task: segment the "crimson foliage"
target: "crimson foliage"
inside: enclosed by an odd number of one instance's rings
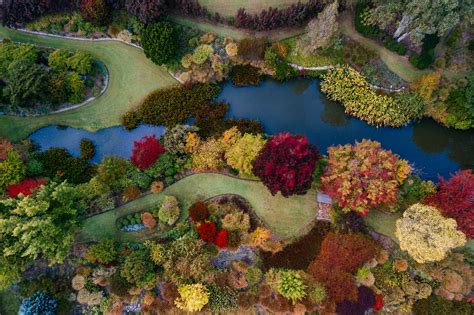
[[[474,175],[471,170],[465,170],[455,173],[448,181],[441,177],[438,191],[433,195],[426,198],[425,202],[440,209],[445,216],[455,219],[458,225],[458,228],[469,238],[474,238]]]
[[[194,222],[201,222],[205,220],[209,217],[209,211],[207,206],[204,202],[200,201],[198,201],[192,205],[189,209],[189,215]]]
[[[129,13],[137,17],[141,22],[146,23],[152,23],[165,13],[167,6],[166,0],[126,0],[125,6]]]
[[[139,140],[134,142],[134,145],[132,153],[131,161],[133,164],[141,169],[146,169],[153,165],[162,153],[166,152],[164,148],[158,141],[155,135],[151,136],[146,136]]]
[[[201,224],[200,224],[198,228],[198,233],[201,239],[206,242],[211,243],[215,241],[217,229],[216,226],[214,222],[205,222]]]
[[[282,133],[273,136],[265,145],[255,163],[253,169],[254,174],[260,178],[274,196],[279,190],[286,197],[295,194],[305,194],[311,186],[312,178],[312,174],[315,168],[317,160],[320,158],[317,148],[309,143],[307,137],[299,135],[293,136],[288,133]]]
[[[217,235],[214,242],[216,246],[220,248],[224,248],[228,246],[228,231],[225,229],[221,229],[217,234]]]
[[[27,196],[31,195],[34,191],[35,190],[41,186],[46,184],[45,180],[26,179],[21,182],[20,183],[11,185],[7,187],[7,193],[10,198],[15,198],[21,194],[25,196]]]

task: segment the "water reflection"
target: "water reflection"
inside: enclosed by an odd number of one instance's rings
[[[321,95],[321,100],[324,106],[323,111],[320,117],[322,121],[332,125],[333,126],[341,127],[347,125],[349,122],[349,116],[344,113],[344,107],[340,104],[329,99],[323,95]]]

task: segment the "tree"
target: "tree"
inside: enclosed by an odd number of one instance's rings
[[[163,223],[171,226],[172,225],[176,223],[176,222],[179,218],[180,214],[180,210],[178,201],[176,197],[172,196],[165,196],[164,198],[161,206],[158,213],[159,220]]]
[[[93,62],[94,62],[92,57],[89,53],[81,52],[81,51],[75,53],[69,57],[66,61],[67,65],[71,70],[75,71],[79,74],[81,75],[85,75],[90,74],[92,70]]]
[[[110,240],[103,240],[98,243],[91,246],[88,250],[86,254],[86,259],[93,263],[97,263],[105,265],[114,262],[118,257],[118,253],[115,247],[114,241]]]
[[[319,154],[315,146],[311,145],[306,137],[298,135],[294,136],[288,133],[283,133],[272,136],[263,148],[254,164],[253,173],[260,178],[274,196],[279,191],[286,197],[295,194],[305,194],[307,190],[311,187],[312,176],[316,163],[319,158]]]
[[[305,285],[301,276],[297,271],[291,270],[287,270],[279,272],[279,281],[277,291],[284,297],[291,300],[293,304],[301,300],[306,296],[306,292],[307,286]]]
[[[131,284],[139,287],[145,285],[154,284],[156,280],[156,275],[154,270],[154,266],[150,258],[150,254],[148,250],[138,250],[133,252],[126,256],[124,262],[120,266],[120,275],[124,278]]]
[[[245,134],[234,144],[225,152],[225,157],[228,165],[237,170],[243,175],[252,175],[253,164],[267,141],[260,135]]]
[[[134,145],[131,158],[131,161],[133,164],[141,169],[146,169],[150,167],[154,164],[161,154],[165,152],[164,148],[157,140],[155,135],[150,136],[146,136],[139,140],[134,142]]]
[[[36,64],[32,64],[26,61],[20,60],[10,64],[7,77],[7,85],[4,92],[13,105],[28,106],[33,106],[35,101],[40,101],[42,100],[47,89],[48,76],[43,66]]]
[[[142,39],[142,46],[147,57],[155,63],[159,65],[167,64],[174,60],[179,48],[178,40],[179,36],[173,25],[170,22],[164,21],[148,25],[145,29]]]
[[[313,54],[317,49],[327,47],[331,45],[331,43],[338,32],[338,24],[337,20],[338,12],[338,0],[335,0],[334,2],[326,6],[322,12],[318,14],[317,18],[311,20],[306,28],[307,32],[297,43],[298,45],[298,49],[307,55]]]
[[[74,236],[80,224],[77,217],[85,211],[85,206],[81,194],[71,185],[65,182],[59,184],[52,182],[45,186],[42,186],[32,195],[19,199],[9,199],[0,201],[7,209],[7,213],[0,216],[0,253],[3,258],[1,269],[8,268],[21,272],[31,263],[38,258],[44,258],[51,264],[62,263],[74,241]],[[19,279],[8,279],[13,282]],[[0,287],[5,287],[5,284],[0,284]]]
[[[426,198],[425,202],[441,210],[442,214],[447,217],[455,219],[460,230],[469,238],[474,238],[474,175],[471,170],[465,170],[455,173],[448,181],[441,177],[438,186],[438,191],[434,194]]]
[[[23,300],[18,314],[21,315],[30,315],[37,314],[52,315],[56,314],[56,311],[58,307],[58,303],[55,299],[45,292],[41,291],[38,291],[31,296]]]
[[[199,130],[196,126],[182,125],[176,125],[174,128],[168,129],[163,136],[163,143],[166,150],[176,156],[178,161],[183,161],[187,159],[188,154],[186,148],[186,142],[189,134],[195,132]]]
[[[462,246],[466,243],[466,237],[462,232],[458,231],[456,221],[452,219],[447,219],[442,216],[438,209],[433,207],[421,204],[414,204],[403,213],[403,217],[396,221],[396,229],[395,234],[399,242],[401,249],[407,251],[409,255],[419,263],[433,262],[443,260],[451,249]]]
[[[321,178],[322,188],[345,212],[353,211],[365,217],[370,209],[382,207],[386,209],[393,209],[397,203],[397,194],[401,185],[411,171],[407,161],[401,159],[390,151],[382,149],[379,142],[364,139],[354,145],[348,144],[328,148],[328,165],[324,174]]]
[[[62,180],[66,180],[71,183],[76,184],[84,183],[90,180],[95,170],[87,161],[80,158],[73,157],[68,151],[63,148],[51,148],[39,154],[39,159],[43,166],[45,176],[52,178],[57,178]]]
[[[113,188],[116,188],[120,186],[121,182],[125,176],[127,171],[127,162],[121,158],[115,157],[105,157],[99,165],[97,170],[98,176],[99,181]]]
[[[445,35],[448,31],[457,25],[464,16],[471,16],[473,12],[472,2],[468,0],[436,0],[426,1],[412,0],[394,1],[374,0],[372,9],[367,12],[367,24],[377,25],[384,30],[390,25],[398,26],[393,35],[399,42],[408,37],[420,45],[425,34],[436,34],[441,37]]]
[[[167,8],[167,4],[165,0],[125,0],[125,6],[129,13],[130,13],[139,19],[143,23],[147,24],[155,22],[156,20],[166,12]]]
[[[109,16],[110,12],[110,8],[109,8],[106,0],[82,0],[80,5],[82,14],[85,19],[95,24],[100,25],[105,25]]]
[[[224,151],[222,144],[218,140],[211,138],[199,146],[195,153],[192,154],[192,168],[197,172],[213,171],[218,170],[223,167],[224,163],[223,161]]]
[[[180,309],[189,312],[196,312],[201,310],[209,301],[209,293],[207,289],[204,285],[198,283],[196,284],[188,284],[180,286],[178,289],[180,295],[175,301],[175,305]]]
[[[93,158],[95,156],[96,152],[95,146],[91,139],[84,138],[80,140],[80,149],[81,153],[80,154],[82,159],[88,160]]]
[[[70,72],[69,74],[68,72],[66,79],[68,88],[69,96],[69,102],[73,103],[77,103],[81,102],[84,98],[84,88],[85,84],[78,73],[74,72]]]
[[[7,151],[7,158],[3,161],[0,162],[0,190],[4,189],[9,185],[19,183],[24,177],[26,173],[26,168],[17,151],[12,149]]]
[[[48,64],[51,69],[55,71],[62,72],[66,71],[68,67],[67,62],[68,64],[68,59],[70,55],[71,54],[67,51],[62,49],[56,49],[56,50],[48,55]]]

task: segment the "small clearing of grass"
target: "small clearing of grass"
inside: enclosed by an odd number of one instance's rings
[[[180,220],[185,219],[190,206],[197,200],[206,200],[217,195],[232,194],[239,195],[248,201],[257,215],[275,235],[285,239],[295,238],[308,231],[308,225],[314,221],[317,212],[316,191],[311,190],[305,195],[286,198],[280,194],[273,196],[261,182],[239,179],[219,174],[205,173],[189,176],[168,187],[161,194],[150,194],[113,210],[86,219],[76,241],[81,242],[97,241],[103,239],[113,239],[121,241],[127,241],[142,240],[159,236],[159,232],[154,230],[146,230],[138,232],[120,232],[116,227],[116,220],[125,215],[149,209],[156,209],[165,195],[174,195],[179,201],[183,212]]]
[[[248,13],[258,13],[265,9],[268,9],[269,7],[276,8],[284,8],[299,2],[306,3],[310,0],[200,0],[199,3],[203,6],[207,8],[211,13],[218,12],[222,16],[228,17],[229,16],[234,16],[240,8],[245,8]]]
[[[19,295],[14,291],[11,289],[6,289],[8,290],[0,291],[0,314],[5,315],[14,315],[18,314],[21,302]]]
[[[281,42],[289,46],[289,52],[286,58],[288,62],[307,67],[314,67],[331,65],[340,64],[342,57],[342,52],[330,50],[326,53],[322,53],[309,55],[305,55],[296,48],[298,37],[293,37],[286,39]]]

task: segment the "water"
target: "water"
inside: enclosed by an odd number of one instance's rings
[[[261,121],[267,133],[272,134],[287,131],[308,136],[311,142],[317,145],[322,152],[332,145],[352,143],[356,140],[371,139],[381,142],[383,147],[391,150],[410,162],[415,169],[415,173],[427,179],[437,180],[438,174],[445,177],[461,168],[474,168],[474,131],[461,131],[445,128],[428,118],[403,128],[376,128],[368,125],[364,122],[346,115],[341,105],[328,100],[319,91],[318,80],[297,79],[282,83],[267,80],[257,87],[234,87],[229,83],[225,84],[219,99],[231,103],[228,117],[257,119]],[[113,155],[125,158],[130,157],[134,141],[146,135],[155,134],[158,139],[164,132],[164,127],[141,126],[129,133],[121,126],[104,129],[94,133],[79,129],[64,127],[51,126],[40,129],[29,137],[40,145],[43,151],[51,147],[64,147],[77,157],[80,153],[79,141],[83,138],[91,139],[96,145],[97,154],[92,161],[100,162],[104,156]]]
[[[45,127],[33,133],[29,138],[39,145],[42,151],[46,150],[52,147],[59,147],[66,148],[69,152],[75,156],[80,156],[80,139],[85,138],[90,139],[96,146],[96,154],[92,160],[93,162],[98,163],[106,156],[118,156],[128,159],[131,155],[134,141],[138,140],[145,136],[154,134],[158,138],[164,134],[165,128],[161,127],[143,125],[130,132],[121,126],[113,127],[100,130],[96,132],[89,132],[85,130],[68,127],[54,126]]]
[[[267,80],[257,87],[233,87],[230,83],[226,83],[219,99],[227,101],[231,106],[228,117],[257,119],[262,123],[267,133],[271,134],[287,131],[292,133],[305,135],[325,153],[328,146],[350,143],[365,138],[379,141],[383,147],[391,150],[410,162],[415,169],[416,173],[425,178],[436,180],[438,174],[445,177],[461,168],[472,168],[474,164],[474,130],[466,131],[461,131],[445,128],[429,118],[402,128],[375,128],[358,119],[346,115],[342,106],[327,99],[319,90],[319,84],[317,80],[297,79],[283,83]]]

